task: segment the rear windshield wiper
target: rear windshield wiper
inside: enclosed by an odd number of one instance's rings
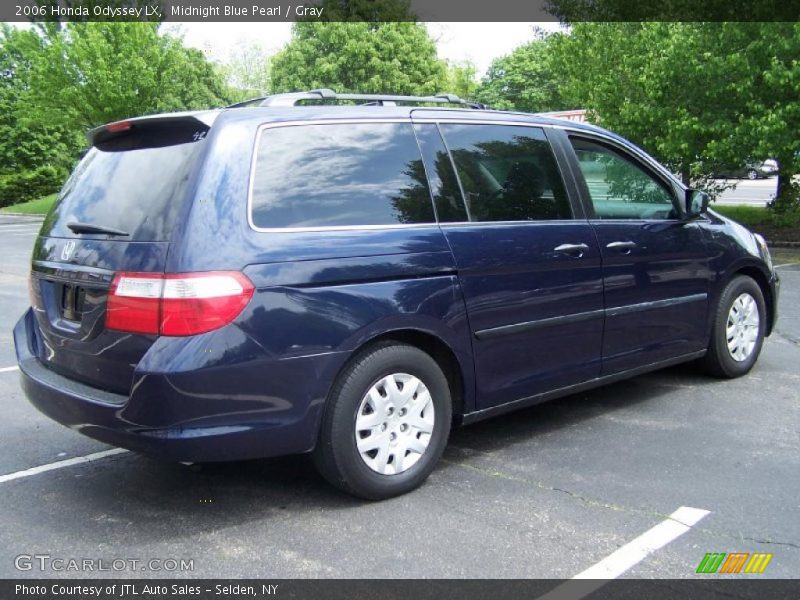
[[[76,222],[71,222],[66,225],[72,232],[77,234],[84,233],[90,233],[104,234],[118,236],[129,236],[129,233],[121,230],[103,226],[86,223]]]

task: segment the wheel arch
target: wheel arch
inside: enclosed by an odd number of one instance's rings
[[[361,342],[359,346],[352,351],[350,357],[341,367],[336,375],[336,380],[356,357],[373,347],[385,343],[403,343],[416,347],[430,355],[439,365],[449,382],[452,398],[453,419],[459,423],[462,415],[466,412],[465,408],[469,400],[470,391],[468,366],[462,364],[453,348],[441,337],[429,331],[413,328],[400,328],[381,333]]]
[[[742,266],[733,271],[725,281],[725,286],[736,277],[742,275],[747,276],[754,280],[761,290],[765,302],[767,313],[767,326],[765,332],[765,336],[769,336],[772,332],[773,327],[775,320],[775,300],[768,276],[764,272],[761,268],[753,265]]]

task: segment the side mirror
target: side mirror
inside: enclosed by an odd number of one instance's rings
[[[710,196],[706,193],[702,191],[694,189],[688,189],[686,192],[685,206],[687,218],[695,218],[706,213],[710,202]]]

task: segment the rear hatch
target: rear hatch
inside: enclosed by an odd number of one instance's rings
[[[110,330],[105,326],[106,306],[114,274],[121,272],[164,273],[171,234],[179,223],[190,197],[193,179],[201,158],[213,113],[200,113],[145,118],[111,124],[90,132],[91,148],[78,165],[64,186],[52,210],[45,220],[33,251],[30,287],[31,299],[38,326],[34,336],[35,353],[46,366],[68,377],[108,391],[125,394],[129,393],[134,367],[155,340],[156,336]]]

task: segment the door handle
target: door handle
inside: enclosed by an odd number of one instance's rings
[[[610,250],[615,250],[623,254],[629,254],[632,249],[636,248],[637,244],[632,241],[616,241],[606,245],[606,248]]]
[[[589,248],[587,244],[582,243],[580,244],[562,244],[554,248],[555,252],[569,255],[577,258],[581,258],[585,252]]]

